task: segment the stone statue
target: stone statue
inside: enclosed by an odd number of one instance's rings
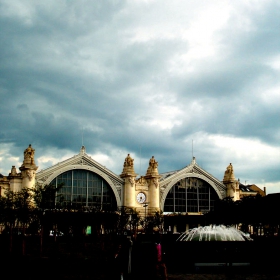
[[[133,165],[134,159],[131,158],[129,153],[125,159],[124,166],[124,167],[128,167],[128,166],[132,167]]]
[[[234,181],[235,179],[233,168],[232,163],[230,163],[228,167],[227,166],[226,170],[224,174],[224,177],[223,182],[225,182]]]
[[[149,162],[149,167],[150,165],[151,169],[154,169],[158,167],[158,161],[157,163],[154,157],[153,155]]]
[[[34,159],[35,149],[32,148],[31,144],[29,144],[28,148],[25,149],[24,154],[24,163],[26,163],[35,164]]]
[[[227,168],[226,172],[229,174],[233,173],[233,167],[231,162]]]
[[[150,174],[157,175],[158,175],[158,169],[157,171],[158,163],[155,159],[153,155],[152,158],[149,160],[149,164],[146,175],[152,175]]]
[[[132,175],[134,176],[135,175],[134,168],[134,159],[131,158],[129,153],[125,159],[123,166],[123,171],[121,175],[123,177],[129,175],[127,174]]]

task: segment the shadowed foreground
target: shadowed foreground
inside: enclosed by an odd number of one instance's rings
[[[8,273],[10,279],[25,279],[32,280],[43,279],[54,280],[58,279],[62,280],[71,279],[82,279],[109,280],[118,279],[112,276],[112,267],[107,266],[108,264],[95,263],[92,259],[72,258],[63,259],[49,258],[37,258],[20,257],[16,258],[6,258],[1,261],[2,270]],[[185,272],[176,272],[172,271],[168,272],[168,279],[171,280],[228,280],[271,280],[280,279],[280,274],[277,269],[270,271],[264,271],[254,272],[252,267],[243,271],[239,269],[218,270],[210,267],[207,271]],[[147,271],[144,266],[141,271],[137,269],[131,274],[126,276],[124,279],[133,279],[137,280],[150,279],[161,279],[160,275],[154,276],[151,271]]]
[[[53,238],[47,239],[44,244],[43,253],[40,253],[40,245],[37,239],[26,239],[25,256],[22,255],[22,239],[14,240],[12,254],[9,253],[8,239],[2,238],[0,245],[1,256],[0,261],[3,275],[7,275],[9,279],[26,279],[31,280],[46,279],[50,280],[77,279],[83,279],[110,280],[119,279],[114,256],[116,244],[124,240],[114,239],[107,239],[102,240],[98,238],[99,242],[92,238],[67,240],[62,238],[54,242]],[[280,244],[278,239],[254,242],[232,243],[217,242],[195,243],[189,242],[178,243],[166,236],[161,239],[163,245],[164,259],[167,269],[168,280],[182,279],[211,280],[226,279],[263,280],[280,279],[280,269],[279,260]],[[132,266],[131,274],[125,276],[124,280],[129,279],[137,280],[150,279],[161,279],[155,271],[155,264],[152,251],[155,243],[155,235],[138,237],[132,248]],[[221,266],[197,266],[197,262],[202,263],[220,262]],[[250,265],[235,267],[236,262],[250,263]]]

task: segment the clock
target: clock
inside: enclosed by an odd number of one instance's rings
[[[137,202],[142,203],[144,203],[146,199],[146,195],[142,192],[138,193],[136,197],[137,201]]]

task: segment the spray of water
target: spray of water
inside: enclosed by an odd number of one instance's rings
[[[254,239],[252,239],[243,232],[239,230],[234,227],[229,227],[222,225],[211,225],[209,226],[199,227],[187,230],[187,231],[181,234],[177,241],[251,241]]]

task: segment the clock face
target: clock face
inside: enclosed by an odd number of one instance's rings
[[[136,197],[137,201],[137,202],[142,203],[144,203],[146,199],[146,195],[144,193],[140,192],[141,193],[138,193]]]

